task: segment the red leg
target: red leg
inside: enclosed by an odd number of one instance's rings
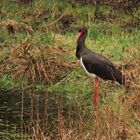
[[[100,125],[99,121],[99,119],[98,115],[99,117],[98,106],[98,100],[99,96],[98,98],[98,93],[99,87],[98,89],[99,84],[99,80],[98,77],[95,77],[95,93],[93,93],[93,102],[95,114],[95,123],[94,121],[95,125],[94,123],[95,127],[95,133],[98,140],[99,138],[99,123]]]
[[[96,76],[95,79],[95,85],[96,83],[95,88],[95,93],[93,95],[93,102],[95,106],[98,106],[98,91],[99,87],[98,89],[99,84],[99,80]]]

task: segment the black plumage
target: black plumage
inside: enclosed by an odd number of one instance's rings
[[[87,28],[85,27],[79,30],[79,34],[77,42],[77,47],[76,54],[77,58],[81,60],[82,65],[84,65],[84,67],[89,74],[94,74],[99,77],[105,80],[111,80],[116,81],[121,84],[124,84],[124,77],[121,71],[114,66],[113,63],[106,58],[100,54],[92,51],[89,49],[85,47],[85,39],[87,35]]]

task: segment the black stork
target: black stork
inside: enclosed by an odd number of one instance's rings
[[[82,27],[84,28],[79,29],[77,42],[76,41],[77,47],[76,52],[76,56],[80,61],[82,66],[88,75],[89,75],[94,78],[95,78],[95,85],[96,83],[95,90],[95,94],[93,94],[92,99],[93,97],[93,102],[97,107],[98,103],[98,92],[99,78],[101,78],[105,80],[112,80],[117,82],[122,85],[123,85],[125,81],[124,82],[124,77],[121,71],[114,66],[113,63],[103,56],[102,55],[92,51],[90,49],[86,48],[85,43],[85,39],[87,35],[87,31],[88,32],[86,27]]]

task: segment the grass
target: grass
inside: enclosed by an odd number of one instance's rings
[[[121,11],[114,10],[110,7],[101,7],[98,12],[105,18],[96,19],[93,15],[96,8],[88,5],[74,6],[67,2],[55,0],[40,0],[38,1],[33,1],[32,5],[20,4],[22,3],[7,1],[3,1],[1,10],[2,14],[0,34],[0,86],[1,92],[6,91],[14,92],[17,91],[21,92],[19,105],[20,111],[21,127],[20,129],[22,134],[29,137],[29,139],[59,139],[68,140],[72,139],[76,140],[80,139],[85,140],[89,139],[112,140],[118,139],[125,140],[139,139],[140,126],[139,128],[140,117],[139,110],[140,106],[139,85],[140,80],[139,73],[140,68],[139,66],[140,62],[139,47],[140,31],[138,27],[130,27],[126,26],[130,21],[131,17]],[[128,87],[125,88],[116,84],[101,80],[100,83],[100,94],[99,109],[96,113],[92,104],[91,96],[95,88],[94,85],[94,81],[89,83],[90,78],[85,73],[78,62],[75,57],[75,44],[78,28],[84,25],[88,26],[88,32],[89,30],[86,42],[87,47],[102,54],[114,62],[117,66],[122,68],[126,76]],[[18,130],[13,129],[14,134],[6,131],[1,132],[0,135],[8,139],[16,137],[15,139],[20,139],[19,136]],[[32,32],[26,31],[29,27],[33,30]],[[7,27],[7,24],[10,24],[10,31]],[[139,11],[138,9],[136,16],[138,15]],[[13,27],[14,33],[11,30]],[[12,22],[8,23],[10,19]]]

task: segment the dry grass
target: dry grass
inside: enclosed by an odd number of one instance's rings
[[[44,114],[42,119],[40,112],[39,114],[39,99],[34,100],[32,97],[31,101],[35,104],[30,106],[34,108],[31,108],[30,110],[32,114],[33,118],[31,118],[31,122],[27,124],[25,122],[25,129],[32,133],[31,139],[38,140],[38,139],[43,140],[49,140],[53,139],[64,140],[116,140],[125,140],[130,139],[139,140],[140,138],[140,129],[136,124],[140,123],[140,118],[139,114],[140,110],[140,98],[139,93],[129,95],[125,95],[125,101],[122,102],[119,98],[115,100],[117,104],[120,108],[118,111],[115,111],[110,102],[108,97],[106,105],[99,106],[99,107],[98,111],[93,110],[93,111],[87,113],[91,113],[86,116],[84,116],[80,110],[80,106],[75,106],[74,109],[70,108],[70,110],[65,110],[65,106],[63,102],[63,97],[57,97],[56,108],[51,113],[50,110],[51,110],[49,106],[50,102],[49,100],[53,101],[52,100],[49,94],[46,94],[46,100],[42,103],[45,104]],[[82,109],[84,110],[86,108],[86,104]],[[50,117],[52,117],[53,121],[50,121]],[[56,113],[56,115],[55,116],[52,114]],[[43,124],[40,122],[44,122]],[[36,96],[35,93],[34,96]]]
[[[18,45],[11,49],[11,53],[7,59],[1,62],[0,67],[0,73],[2,74],[7,71],[9,71],[10,72],[12,77],[14,78],[18,78],[23,76],[26,80],[35,82],[40,81],[44,81],[48,83],[53,81],[57,81],[64,77],[73,67],[73,65],[71,65],[65,60],[59,57],[59,58],[56,56],[62,54],[66,51],[60,48],[49,48],[42,46],[38,46],[30,42],[31,43],[25,41],[25,42]]]
[[[0,23],[0,27],[4,29],[3,30],[7,31],[10,33],[8,34],[13,33],[14,33],[19,31],[23,29],[24,30],[25,30],[27,34],[28,32],[28,34],[32,32],[33,32],[33,31],[32,27],[25,23],[20,23],[14,20],[6,20],[8,21],[4,21]]]
[[[140,60],[139,60],[135,59],[137,60],[133,60],[129,62],[127,62],[131,65],[127,65],[125,69],[126,81],[129,86],[130,87],[134,89],[140,89],[140,83],[139,85],[140,81],[140,73],[139,75],[140,67]]]
[[[124,71],[126,79],[126,82],[127,86],[134,90],[138,91],[139,89],[140,91],[140,73],[139,75],[140,67],[140,57],[139,53],[140,49],[139,48],[139,44],[136,44],[134,49],[132,46],[132,48],[126,49],[126,51],[129,55],[130,58],[129,59],[124,61],[123,64],[124,62]]]

